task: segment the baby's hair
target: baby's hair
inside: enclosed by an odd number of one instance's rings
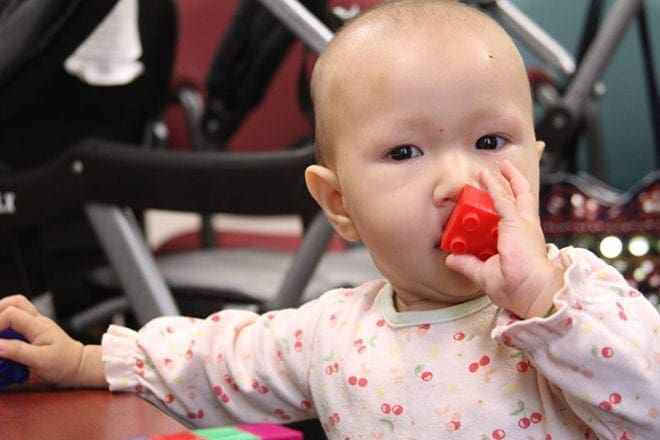
[[[326,126],[326,119],[332,106],[326,92],[328,81],[326,77],[328,68],[323,66],[327,59],[332,59],[335,52],[341,50],[342,42],[352,30],[374,23],[389,21],[397,28],[418,27],[421,20],[440,19],[439,23],[450,23],[454,27],[462,25],[474,26],[475,21],[487,21],[500,28],[499,24],[483,12],[456,0],[386,0],[364,11],[348,21],[339,29],[319,58],[312,75],[311,88],[312,101],[314,105],[315,127],[316,157],[319,164],[329,166],[333,165],[334,155],[332,144],[332,132]]]

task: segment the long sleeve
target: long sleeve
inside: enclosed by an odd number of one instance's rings
[[[530,358],[540,373],[550,382],[552,391],[562,400],[601,438],[639,438],[648,439],[660,437],[660,318],[657,311],[635,289],[631,288],[617,271],[589,252],[581,249],[565,248],[555,261],[568,260],[564,286],[555,296],[556,313],[547,319],[515,320],[509,323],[504,315],[492,334],[497,341],[520,349]]]
[[[659,313],[612,268],[585,251],[567,249],[554,259],[565,268],[565,286],[554,296],[558,310],[552,317],[519,320],[484,297],[438,310],[403,312],[395,311],[393,287],[385,281],[371,281],[353,289],[337,289],[300,308],[262,314],[230,310],[216,313],[203,320],[177,317],[155,319],[138,332],[112,326],[102,340],[106,374],[111,390],[136,392],[188,424],[201,427],[241,422],[286,422],[318,417],[329,439],[408,438],[626,439],[656,439],[660,428]]]
[[[111,390],[136,392],[189,425],[202,426],[214,426],[244,421],[255,422],[259,421],[284,422],[315,417],[308,389],[307,377],[317,320],[314,302],[297,310],[292,309],[269,313],[261,316],[245,311],[229,310],[216,313],[205,319],[170,317],[154,319],[138,332],[112,325],[104,336],[102,344],[106,374]]]

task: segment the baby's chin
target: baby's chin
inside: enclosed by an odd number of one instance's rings
[[[445,295],[446,297],[451,298],[454,304],[459,304],[469,300],[477,298],[483,295],[483,292],[472,282],[461,275],[460,276],[465,279],[465,282],[461,284],[456,286],[454,290]]]
[[[408,294],[405,299],[400,297],[409,305],[416,304],[413,308],[417,310],[427,310],[440,309],[463,303],[476,298],[482,296],[483,292],[473,283],[461,274],[452,271],[452,273],[446,273],[439,279],[434,280],[432,284],[427,284],[420,290],[415,291],[407,290]],[[401,286],[393,285],[395,292],[404,290],[396,288]],[[420,309],[419,305],[423,305]]]
[[[441,289],[445,296],[455,299],[455,303],[459,303],[473,299],[483,294],[479,287],[465,276],[445,266],[445,273],[443,277],[444,281]]]

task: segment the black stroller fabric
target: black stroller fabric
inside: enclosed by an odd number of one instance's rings
[[[83,139],[94,137],[140,145],[151,122],[156,118],[166,102],[176,38],[176,16],[173,2],[163,0],[139,0],[139,16],[138,21],[144,73],[127,85],[106,87],[90,85],[71,75],[63,69],[64,61],[93,31],[117,4],[117,0],[76,1],[72,0],[0,0],[0,172],[28,169],[52,160]],[[74,210],[65,216],[40,227],[25,229],[15,237],[0,237],[0,274],[6,294],[20,292],[32,296],[52,290],[58,315],[68,316],[98,301],[83,285],[81,274],[106,261],[82,211]],[[20,250],[21,260],[16,265],[15,248]]]
[[[213,60],[206,82],[208,94],[206,107],[201,128],[207,144],[221,150],[238,128],[246,115],[261,101],[270,82],[295,40],[293,33],[256,0],[244,0],[239,3],[237,10]],[[329,10],[326,0],[304,0],[300,2],[333,31],[337,30],[343,22]],[[301,102],[305,111],[310,111],[305,95],[308,91],[306,83],[299,91]]]

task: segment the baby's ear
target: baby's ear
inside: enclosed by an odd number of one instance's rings
[[[545,142],[540,140],[537,140],[536,142],[536,146],[539,160],[540,160],[546,146]]]
[[[307,187],[311,195],[321,207],[332,226],[339,235],[346,240],[351,241],[357,241],[360,237],[350,215],[344,206],[342,193],[336,173],[332,170],[326,167],[319,165],[311,165],[306,169],[305,176]]]

